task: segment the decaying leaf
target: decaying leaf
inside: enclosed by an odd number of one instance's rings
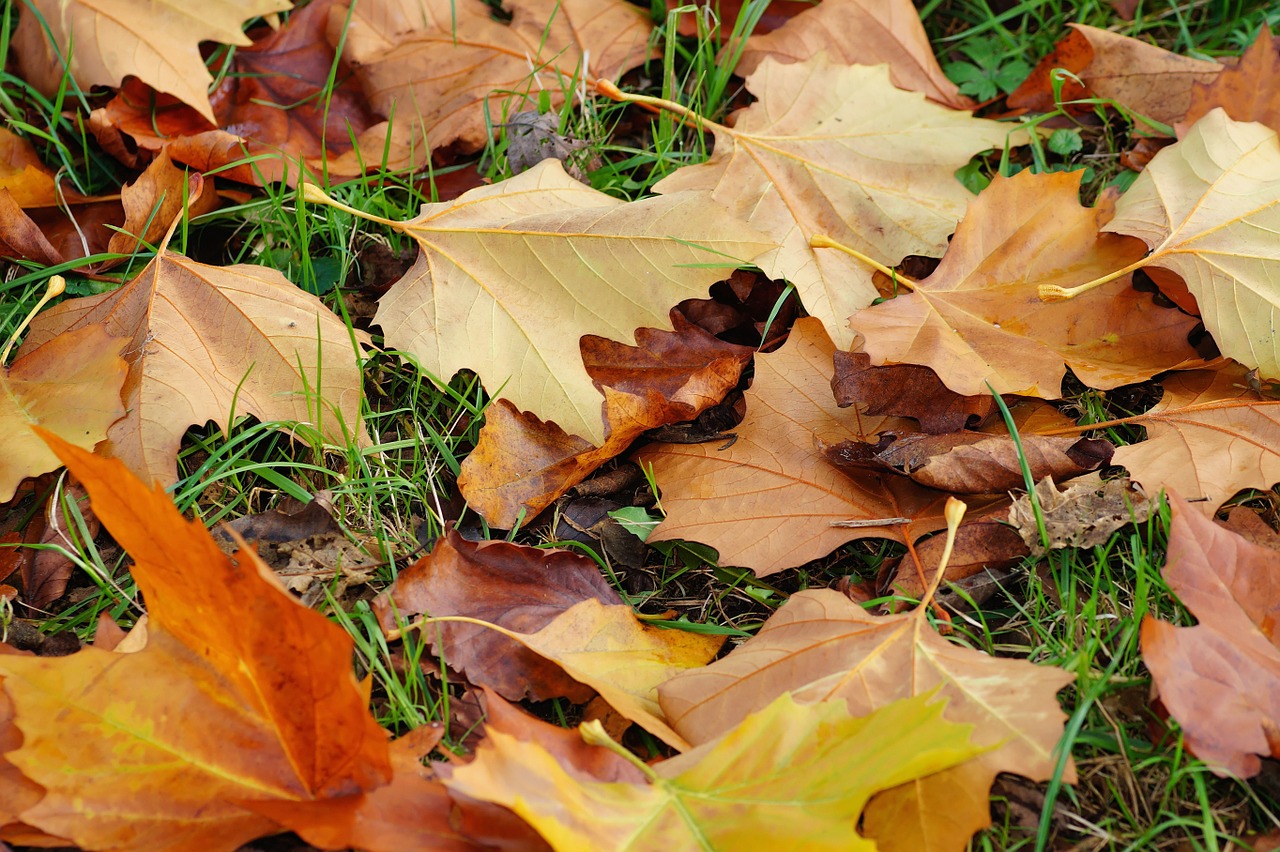
[[[0,457],[0,504],[11,498],[22,479],[59,468],[61,462],[31,427],[39,426],[84,449],[91,449],[107,437],[109,427],[126,414],[120,393],[129,367],[121,356],[128,340],[112,334],[102,323],[93,323],[35,344],[24,345],[10,368],[0,367],[0,431],[4,444]]]
[[[1035,489],[1035,497],[1040,506],[1050,549],[1075,548],[1089,548],[1106,543],[1115,531],[1127,525],[1144,522],[1149,517],[1151,506],[1143,492],[1127,479],[1112,479],[1102,483],[1088,476],[1060,492],[1051,475],[1038,480]],[[1015,528],[1033,556],[1040,557],[1046,553],[1029,495],[1023,495],[1014,500],[1008,514],[1008,522]]]
[[[871,850],[877,847],[856,835],[855,826],[868,798],[876,791],[947,768],[983,751],[968,742],[969,726],[943,720],[943,708],[926,697],[909,698],[855,719],[841,700],[800,705],[784,694],[699,748],[646,769],[647,783],[621,782],[606,783],[562,765],[539,741],[522,741],[492,728],[473,762],[453,772],[449,789],[512,807],[558,849],[683,848],[744,849],[776,844],[803,849],[829,848]],[[608,736],[584,726],[583,735],[599,746]]]
[[[1275,630],[1280,617],[1280,556],[1275,551],[1249,543],[1217,525],[1176,496],[1170,495],[1172,515],[1166,564],[1162,573],[1170,588],[1199,621],[1196,627],[1180,628],[1147,616],[1142,623],[1141,642],[1143,660],[1151,672],[1162,703],[1182,727],[1188,748],[1218,772],[1246,779],[1259,773],[1262,757],[1280,757],[1280,638]]]
[[[834,355],[835,373],[831,385],[837,402],[842,407],[858,403],[867,414],[909,417],[918,421],[923,431],[934,434],[955,432],[967,427],[977,427],[987,422],[997,411],[994,399],[989,394],[962,396],[948,389],[933,370],[927,367],[905,364],[876,367],[871,365],[869,356],[862,352],[835,351]]]
[[[101,459],[49,435],[50,444],[86,488],[103,524],[135,560],[131,573],[146,601],[149,617],[145,648],[124,654],[88,647],[71,656],[52,659],[0,654],[0,675],[23,743],[4,756],[45,790],[44,798],[18,815],[24,822],[88,848],[232,847],[273,830],[276,824],[234,804],[241,800],[307,800],[347,795],[380,787],[392,777],[385,735],[366,707],[367,695],[352,673],[353,641],[340,627],[294,601],[248,550],[235,563],[219,550],[200,522],[184,520],[162,488],[147,489],[117,461]]]
[[[764,625],[755,636],[710,666],[678,676],[659,688],[660,702],[671,724],[694,745],[709,742],[788,692],[801,704],[845,699],[853,716],[882,710],[907,697],[934,696],[947,700],[943,715],[949,722],[973,724],[973,743],[993,749],[963,764],[880,794],[868,807],[863,830],[884,850],[963,850],[970,835],[990,822],[987,791],[998,772],[1015,772],[1039,781],[1053,775],[1057,758],[1055,751],[1065,717],[1054,695],[1074,677],[1058,668],[1036,666],[1021,660],[995,658],[944,639],[929,625],[924,606],[908,614],[875,617],[837,591],[809,590],[793,595]],[[1075,774],[1069,765],[1063,778],[1072,783]]]
[[[797,15],[781,27],[767,34],[752,36],[747,43],[735,72],[739,76],[748,77],[766,56],[785,62],[800,62],[825,51],[834,60],[843,64],[870,66],[888,63],[891,81],[897,88],[924,93],[932,101],[957,109],[972,109],[974,102],[960,94],[956,85],[948,79],[937,62],[917,9],[909,0],[828,0]]]
[[[417,219],[393,225],[418,241],[423,252],[415,266],[381,299],[375,321],[383,327],[388,344],[414,355],[425,370],[445,380],[464,366],[477,372],[490,392],[599,446],[606,438],[599,393],[583,365],[578,339],[590,334],[630,343],[637,328],[666,328],[670,308],[682,299],[705,296],[709,286],[727,274],[721,264],[749,261],[769,248],[769,243],[701,194],[686,192],[627,204],[568,177],[558,160],[545,160],[529,171],[493,186],[474,189],[452,202],[425,205]]]
[[[745,84],[760,99],[739,114],[733,127],[711,125],[717,143],[708,162],[680,169],[654,187],[658,191],[704,190],[743,221],[773,238],[780,247],[755,261],[769,276],[794,282],[807,312],[821,319],[841,349],[853,342],[845,319],[877,298],[871,269],[836,250],[810,248],[810,238],[824,235],[891,267],[910,254],[941,256],[970,195],[953,174],[977,152],[1018,142],[1022,132],[931,103],[919,93],[900,91],[891,84],[887,67],[843,66],[822,53],[803,62],[787,65],[766,56]]]
[[[1280,36],[1272,36],[1269,26],[1264,23],[1252,45],[1245,51],[1237,65],[1225,68],[1209,82],[1193,84],[1188,108],[1177,124],[1180,136],[1185,136],[1188,129],[1214,108],[1221,107],[1233,120],[1258,122],[1280,132]]]
[[[636,455],[641,465],[652,465],[667,516],[650,540],[683,539],[699,541],[716,548],[724,565],[748,567],[761,577],[821,557],[845,543],[866,536],[902,541],[941,528],[944,495],[897,476],[875,474],[845,475],[826,461],[817,442],[874,441],[880,431],[907,427],[906,421],[860,415],[856,410],[839,408],[831,394],[834,346],[817,318],[797,320],[786,345],[775,353],[757,356],[753,385],[746,393],[746,417],[735,430],[738,439],[726,448],[720,443],[648,445]],[[860,526],[834,526],[847,521],[866,522]]]
[[[1040,301],[1037,285],[1078,285],[1136,263],[1145,255],[1140,241],[1098,231],[1111,215],[1108,207],[1084,208],[1077,201],[1082,172],[1035,174],[1028,170],[1009,178],[998,177],[973,201],[938,269],[910,292],[857,313],[848,320],[874,364],[901,363],[929,365],[952,391],[966,395],[989,393],[988,383],[998,392],[1058,399],[1067,365],[1088,385],[1104,390],[1147,379],[1164,370],[1201,362],[1186,338],[1197,320],[1176,310],[1161,307],[1124,277],[1066,303]]]

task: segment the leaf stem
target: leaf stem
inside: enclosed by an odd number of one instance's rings
[[[12,348],[34,318],[48,302],[65,292],[65,279],[60,275],[54,275],[48,281],[45,293],[12,334],[0,354],[0,369],[7,363]]]
[[[809,243],[812,248],[833,248],[845,253],[889,277],[894,281],[913,291],[918,289],[919,282],[898,272],[854,249],[836,241],[828,236],[819,234],[811,237]]]
[[[622,758],[634,766],[652,782],[657,782],[662,780],[651,767],[630,751],[610,737],[599,720],[595,719],[587,722],[580,723],[578,727],[580,735],[586,744],[605,748]]]
[[[675,114],[688,126],[701,130],[707,129],[733,135],[732,129],[706,118],[700,114],[674,101],[656,97],[623,92],[608,80],[596,80],[595,87],[597,92],[619,102],[630,103],[665,111]]]
[[[1081,285],[1070,288],[1065,288],[1058,285],[1043,284],[1038,287],[1038,297],[1045,302],[1054,302],[1068,300],[1129,274],[1147,265],[1153,257],[1149,255],[1121,269]]]
[[[922,598],[922,608],[931,603],[945,575],[945,571],[953,552],[956,537],[960,524],[967,509],[967,504],[953,497],[948,497],[944,509],[944,515],[946,522],[946,536],[944,546],[935,575]]]
[[[301,184],[301,195],[305,201],[331,207],[372,222],[383,224],[401,231],[405,230],[405,223],[381,217],[358,209],[336,200],[328,195],[316,185],[310,182]]]

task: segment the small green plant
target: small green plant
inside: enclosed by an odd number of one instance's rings
[[[1031,66],[1021,58],[1021,49],[1010,50],[997,36],[989,35],[973,38],[956,48],[967,59],[950,62],[943,65],[944,73],[960,87],[960,92],[983,102],[995,99],[1002,94],[1010,94],[1018,87],[1031,71]]]

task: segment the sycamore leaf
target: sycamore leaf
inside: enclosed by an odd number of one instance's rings
[[[637,327],[669,328],[668,310],[682,299],[706,296],[708,286],[726,276],[725,267],[748,261],[769,248],[768,242],[701,194],[685,193],[627,203],[587,187],[567,175],[558,160],[550,159],[511,179],[471,191],[452,202],[425,205],[417,219],[391,224],[417,240],[423,251],[416,265],[380,300],[375,322],[383,327],[388,344],[414,355],[426,371],[445,379],[464,367],[476,371],[490,392],[599,446],[603,441],[602,399],[582,363],[578,338],[590,334],[630,343]]]
[[[0,435],[4,436],[4,448],[0,455],[0,504],[10,500],[22,479],[56,469],[62,463],[31,427],[39,426],[84,449],[90,450],[107,436],[109,427],[126,414],[120,393],[129,367],[121,356],[128,340],[112,336],[103,324],[92,324],[53,338],[40,345],[24,346],[18,359],[8,368],[0,367]]]
[[[1280,341],[1274,331],[1280,320],[1280,242],[1274,236],[1280,229],[1280,145],[1275,131],[1258,124],[1233,121],[1219,108],[1200,119],[1181,141],[1157,154],[1117,205],[1116,216],[1105,229],[1142,238],[1151,249],[1143,264],[1165,268],[1180,275],[1199,306],[1201,317],[1223,354],[1259,371],[1266,378],[1280,378]]]
[[[1261,770],[1261,757],[1280,757],[1280,635],[1276,634],[1280,613],[1280,553],[1251,543],[1212,522],[1175,495],[1169,495],[1172,513],[1167,560],[1162,573],[1170,588],[1199,621],[1196,627],[1180,628],[1147,616],[1141,630],[1142,657],[1153,677],[1161,701],[1183,730],[1189,750],[1220,773],[1248,779]]]
[[[229,848],[275,830],[275,824],[237,805],[240,800],[300,801],[352,794],[382,786],[391,776],[385,735],[366,707],[367,695],[352,673],[353,642],[344,631],[285,592],[252,551],[243,549],[234,560],[222,553],[199,521],[185,521],[162,488],[147,489],[117,461],[100,459],[48,435],[60,458],[84,485],[103,524],[135,560],[131,573],[146,601],[149,617],[145,648],[127,654],[88,647],[71,656],[51,659],[0,654],[0,676],[22,736],[22,746],[4,756],[47,792],[40,802],[19,814],[24,822],[92,849]]]
[[[793,595],[765,624],[755,636],[708,667],[676,677],[659,688],[660,702],[671,724],[695,745],[709,742],[788,692],[800,703],[848,700],[851,715],[879,712],[905,698],[937,695],[947,701],[943,715],[947,721],[974,725],[973,742],[991,750],[955,768],[888,791],[873,800],[866,815],[866,831],[883,850],[961,850],[970,835],[990,822],[987,791],[998,772],[1013,772],[1041,781],[1052,776],[1057,758],[1055,751],[1065,717],[1054,695],[1074,677],[1060,669],[1035,666],[1022,660],[995,658],[944,639],[928,624],[926,606],[904,615],[874,617],[839,592],[812,589]],[[1071,783],[1075,772],[1068,766],[1064,777]]]
[[[231,415],[251,414],[263,421],[297,421],[315,426],[328,440],[343,444],[364,431],[360,420],[361,376],[348,327],[315,297],[295,287],[277,271],[256,265],[208,266],[163,250],[137,277],[116,290],[100,295],[67,300],[37,317],[19,353],[20,357],[66,332],[99,323],[130,341],[126,351],[130,366],[123,393],[128,413],[109,429],[102,453],[121,460],[144,481],[175,482],[177,452],[187,427],[212,421],[226,429]]]
[[[1280,36],[1273,36],[1268,25],[1264,23],[1252,45],[1242,55],[1238,64],[1224,68],[1208,83],[1197,82],[1192,87],[1189,107],[1176,125],[1180,136],[1186,136],[1186,130],[1215,107],[1222,107],[1233,120],[1258,122],[1280,132]]]
[[[775,353],[757,356],[753,386],[745,393],[747,414],[735,431],[738,440],[725,448],[716,443],[648,445],[636,455],[640,464],[652,465],[666,515],[650,540],[687,539],[706,543],[719,551],[721,564],[748,567],[762,577],[823,556],[847,542],[868,536],[902,541],[941,528],[945,495],[893,475],[868,472],[846,476],[825,460],[819,443],[834,444],[844,440],[873,441],[879,431],[905,427],[905,421],[863,415],[837,406],[831,391],[834,347],[818,319],[808,318],[797,321],[785,346]],[[868,522],[862,526],[834,526],[845,521]]]
[[[876,845],[858,836],[854,828],[868,799],[874,792],[946,769],[982,752],[968,741],[970,726],[944,721],[941,703],[928,703],[928,696],[905,699],[862,718],[854,718],[843,701],[799,705],[785,693],[704,746],[646,769],[649,783],[603,782],[562,766],[539,741],[523,741],[491,728],[472,763],[455,770],[447,784],[453,790],[512,807],[558,849],[743,849],[776,846],[809,849],[874,850]],[[584,727],[584,736],[605,737]]]
[[[372,128],[360,139],[360,149],[333,162],[345,174],[358,153],[368,164],[382,161],[384,144],[390,143],[389,169],[425,162],[431,151],[455,144],[468,151],[482,148],[496,128],[546,93],[555,106],[585,81],[616,78],[654,53],[648,42],[652,27],[645,11],[622,0],[507,0],[502,9],[511,15],[509,23],[494,19],[493,8],[482,0],[362,0],[348,8],[337,7],[330,20],[343,27],[343,58],[352,66],[374,112],[392,121]]]
[[[0,188],[9,192],[13,200],[20,208],[49,207],[57,206],[62,198],[71,203],[81,200],[81,196],[68,186],[60,188],[57,175],[41,161],[34,147],[28,139],[6,128],[0,128]]]
[[[755,261],[769,276],[794,282],[807,312],[821,318],[841,349],[853,342],[845,319],[877,298],[870,268],[837,251],[810,248],[810,238],[824,235],[891,267],[910,254],[941,256],[970,195],[953,174],[975,154],[1023,137],[1008,127],[926,102],[923,95],[893,88],[887,67],[842,66],[821,53],[805,61],[788,65],[766,57],[745,83],[759,100],[738,114],[734,126],[709,125],[717,137],[714,153],[706,163],[679,169],[657,185],[656,191],[704,190],[745,222],[774,238],[780,248]]]
[[[214,210],[218,204],[213,181],[196,174],[188,176],[185,170],[175,166],[167,151],[162,151],[137,179],[121,189],[121,203],[126,215],[121,230],[113,233],[106,248],[108,252],[126,255],[145,250],[144,244],[151,246],[160,244],[173,222],[185,214],[193,218]]]
[[[1243,488],[1268,488],[1280,480],[1280,400],[1265,397],[1251,388],[1245,371],[1233,365],[1214,371],[1205,370],[1174,374],[1163,380],[1164,395],[1157,405],[1132,421],[1147,427],[1148,440],[1117,449],[1112,463],[1125,466],[1150,495],[1166,489],[1193,499],[1202,498],[1194,505],[1208,516],[1214,514],[1218,507]]]
[[[213,81],[200,50],[200,42],[210,41],[233,45],[250,45],[241,25],[250,18],[290,9],[290,0],[243,0],[205,5],[171,0],[35,0],[23,8],[13,45],[25,80],[47,95],[55,94],[68,63],[71,76],[85,92],[95,86],[119,86],[127,75],[135,76],[162,92],[171,93],[213,121],[207,90]]]
[[[1136,239],[1098,232],[1111,213],[1107,207],[1083,208],[1077,199],[1082,172],[1034,174],[1027,170],[1011,178],[997,177],[971,205],[938,269],[908,293],[859,312],[848,320],[851,329],[864,337],[862,345],[874,364],[906,363],[930,366],[951,390],[964,396],[985,393],[989,382],[995,391],[1058,399],[1067,365],[1088,386],[1106,389],[1151,378],[1155,374],[1199,359],[1186,339],[1197,319],[1156,305],[1149,293],[1138,292],[1127,276],[1067,302],[1043,302],[1036,285],[1074,286],[1111,273],[1143,258],[1143,245]]]
[[[739,76],[748,77],[766,56],[786,62],[804,61],[823,51],[842,64],[868,66],[888,64],[892,83],[898,88],[923,93],[932,101],[958,109],[971,109],[974,105],[943,72],[935,57],[918,10],[907,0],[827,0],[820,5],[812,6],[771,33],[753,36],[748,40],[735,72]]]
[[[17,832],[36,832],[33,828],[19,824],[20,815],[43,798],[43,788],[28,779],[4,754],[19,750],[23,740],[22,735],[14,723],[13,702],[0,690],[0,841],[15,843],[25,842]],[[5,644],[0,644],[0,656],[23,654]]]

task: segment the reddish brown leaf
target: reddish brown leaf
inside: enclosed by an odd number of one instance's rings
[[[871,365],[869,356],[861,352],[836,351],[835,356],[835,374],[832,380],[832,388],[838,405],[844,407],[858,403],[867,414],[909,417],[918,421],[923,431],[936,434],[958,431],[967,427],[977,427],[987,422],[997,410],[994,399],[989,395],[963,396],[948,389],[933,370],[927,367],[906,364],[876,367]]]
[[[97,535],[101,526],[87,499],[85,489],[72,477],[63,492],[60,488],[46,504],[37,524],[34,518],[27,533],[34,539],[29,543],[55,546],[33,552],[22,566],[22,579],[25,603],[35,608],[43,609],[64,594],[67,584],[75,569],[75,564],[66,556],[64,551],[74,552],[75,544],[68,535],[67,528],[73,521],[66,506],[75,503],[85,524],[85,531],[90,539]]]
[[[1010,567],[1019,563],[1030,552],[1016,531],[997,518],[1003,514],[1003,505],[995,505],[986,510],[987,519],[973,519],[966,516],[966,522],[958,529],[952,553],[948,561],[944,577],[945,582],[956,583],[986,571]],[[901,595],[919,600],[936,575],[945,545],[946,535],[938,533],[914,545],[915,558],[909,553],[899,558],[882,593]]]
[[[1254,42],[1245,52],[1235,66],[1225,68],[1208,83],[1196,83],[1192,88],[1190,103],[1185,114],[1177,125],[1180,138],[1199,119],[1216,107],[1222,107],[1230,117],[1238,121],[1255,121],[1280,131],[1280,36],[1273,36],[1268,25],[1263,24]]]
[[[623,601],[604,579],[593,559],[567,551],[551,551],[503,542],[470,542],[451,529],[438,541],[434,549],[400,574],[394,585],[375,600],[374,607],[384,631],[391,632],[420,616],[468,616],[521,633],[535,633],[577,602],[591,598],[608,605],[620,605]],[[581,704],[595,692],[566,674],[560,666],[493,630],[470,624],[443,623],[426,626],[422,632],[434,651],[478,685],[488,686],[510,700],[540,700],[563,696]]]
[[[682,13],[678,19],[678,31],[683,36],[697,37],[699,33],[699,19],[705,20],[708,10],[714,10],[720,25],[715,34],[721,42],[728,40],[742,11],[744,0],[698,0],[695,11]],[[772,0],[761,15],[751,34],[762,35],[778,29],[797,15],[812,8],[811,0]],[[687,9],[691,4],[682,0],[666,0],[668,13],[679,8]]]
[[[125,215],[122,229],[111,236],[106,251],[127,255],[143,249],[143,243],[156,248],[174,221],[186,213],[193,218],[216,209],[218,203],[213,181],[204,181],[198,173],[189,177],[184,170],[174,166],[167,152],[163,152],[146,169],[138,179],[121,189],[121,201]]]
[[[1196,627],[1180,628],[1147,616],[1141,630],[1141,652],[1164,705],[1182,727],[1188,748],[1217,772],[1244,778],[1255,776],[1262,766],[1259,757],[1280,757],[1280,555],[1271,549],[1257,546],[1218,526],[1171,493],[1172,520],[1164,577],[1172,590],[1200,622]]]

